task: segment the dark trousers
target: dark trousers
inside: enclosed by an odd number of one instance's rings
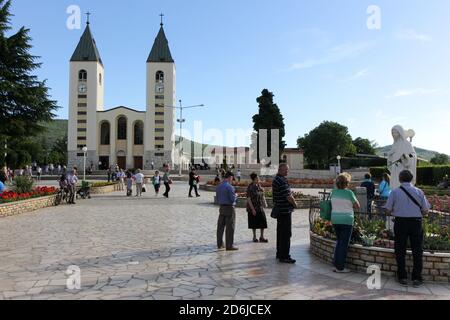
[[[287,259],[291,258],[290,254],[290,250],[292,233],[292,217],[291,212],[277,219],[277,255],[276,255],[278,259]]]
[[[406,270],[406,265],[407,241],[409,237],[413,256],[413,269],[412,280],[422,280],[423,258],[423,240],[424,236],[422,222],[422,218],[395,218],[394,228],[395,238],[395,250],[398,270],[397,273],[398,278],[403,280],[408,278],[408,274]]]
[[[76,186],[74,185],[70,185],[68,186],[69,194],[69,203],[75,203],[76,191]]]
[[[165,196],[167,196],[168,198],[169,194],[169,193],[171,190],[170,184],[167,182],[164,183],[165,189],[164,197]]]
[[[349,225],[342,225],[336,224],[338,225],[334,225],[335,233],[336,231],[337,241],[334,253],[334,265],[337,269],[341,271],[345,269],[346,260],[347,260],[348,249],[351,239],[353,230],[353,226]]]
[[[231,249],[234,243],[235,221],[236,217],[235,208],[232,206],[220,206],[220,213],[218,221],[217,232],[217,244],[219,249],[223,247],[223,234],[226,229],[226,248]]]
[[[192,190],[195,190],[195,192],[197,196],[199,195],[198,190],[198,189],[197,185],[190,185],[189,196],[192,196]]]

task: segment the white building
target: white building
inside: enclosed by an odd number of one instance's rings
[[[88,22],[86,28],[70,61],[69,112],[68,145],[69,168],[75,166],[82,167],[84,155],[82,149],[87,146],[87,165],[104,168],[117,164],[120,168],[151,169],[152,163],[157,168],[169,163],[175,163],[174,125],[175,109],[170,107],[176,105],[176,73],[175,66],[164,31],[162,22],[146,64],[147,78],[146,90],[147,94],[146,111],[138,111],[128,107],[120,106],[111,109],[105,110],[104,101],[105,69]]]

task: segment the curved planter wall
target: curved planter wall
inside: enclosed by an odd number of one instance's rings
[[[373,247],[368,248],[360,245],[350,245],[347,260],[347,268],[364,273],[366,273],[368,266],[375,265],[379,265],[384,274],[394,275],[397,270],[395,254],[393,249],[389,249]],[[450,253],[424,253],[424,263],[423,276],[425,281],[429,281],[450,283]],[[311,232],[310,239],[311,251],[313,255],[326,262],[332,264],[335,241],[324,238]],[[410,273],[412,272],[412,256],[410,251],[408,251],[406,263]]]
[[[40,209],[48,207],[54,206],[55,204],[56,195],[49,196],[36,198],[20,201],[9,203],[4,204],[0,204],[0,218],[17,215],[24,213],[31,212]]]

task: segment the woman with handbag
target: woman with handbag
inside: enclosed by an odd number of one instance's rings
[[[336,189],[333,190],[331,196],[331,223],[333,224],[337,238],[333,261],[335,267],[334,272],[339,273],[349,273],[350,271],[345,268],[348,250],[352,235],[354,223],[354,210],[360,210],[360,205],[353,191],[349,190],[348,188],[352,178],[350,174],[344,173],[338,176],[336,180]]]

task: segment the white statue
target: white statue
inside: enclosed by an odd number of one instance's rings
[[[413,146],[412,145],[412,140],[416,133],[412,130],[404,130],[402,126],[396,125],[392,130],[392,135],[394,139],[394,143],[391,150],[388,154],[388,166],[391,173],[391,188],[393,189],[400,188],[399,175],[403,170],[407,170],[411,171],[414,176],[413,184],[415,184],[416,179],[417,163],[417,155]],[[409,137],[410,141],[407,141]]]

